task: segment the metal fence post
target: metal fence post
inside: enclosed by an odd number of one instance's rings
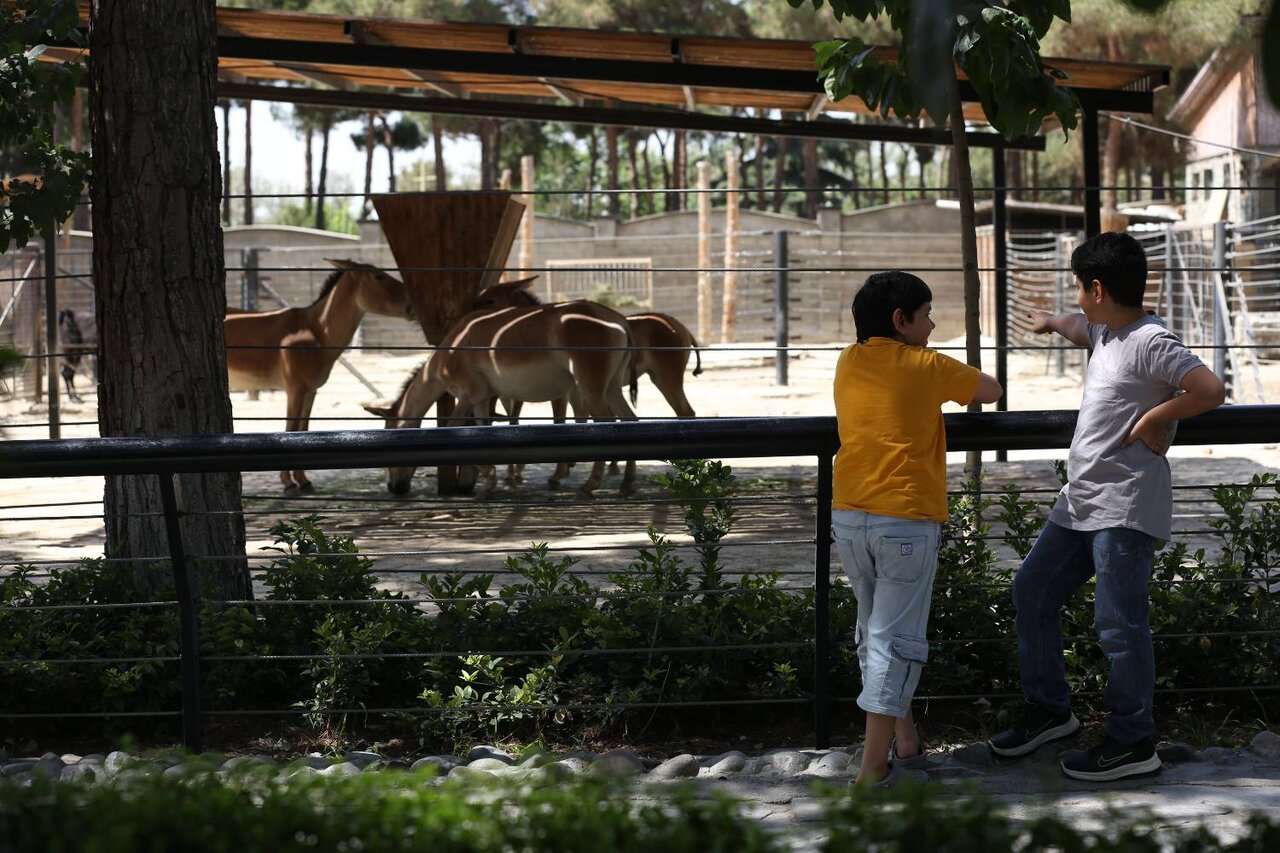
[[[830,580],[831,512],[833,469],[833,451],[825,446],[818,454],[818,474],[817,505],[815,515],[814,635],[814,719],[815,749],[825,749],[830,746],[831,728],[830,641]]]
[[[195,588],[189,565],[185,557],[180,525],[182,511],[179,507],[175,485],[177,475],[162,473],[158,475],[175,588],[178,600],[180,625],[180,654],[181,660],[183,737],[186,748],[193,753],[202,752],[201,712],[200,707],[200,651],[199,628],[194,596]]]
[[[259,300],[259,248],[243,248],[241,254],[241,264],[242,268],[241,281],[241,309],[248,311],[257,311]]]
[[[56,245],[57,223],[49,222],[43,236],[45,268],[44,272],[45,286],[46,354],[48,359],[47,370],[47,407],[49,422],[49,439],[54,440],[60,439],[60,410],[59,367],[57,354],[60,350],[58,335],[57,280],[56,271]]]
[[[776,384],[784,386],[788,385],[788,355],[789,329],[788,232],[779,230],[774,233],[774,265],[775,269],[774,282],[775,316],[776,376]]]
[[[1228,307],[1225,301],[1223,287],[1214,287],[1214,321],[1212,338],[1214,349],[1214,372],[1230,387],[1231,378],[1227,372],[1227,356],[1226,347],[1228,339]],[[1216,281],[1225,280],[1225,271],[1227,260],[1226,221],[1217,221],[1213,227],[1213,262],[1214,270],[1209,280]]]

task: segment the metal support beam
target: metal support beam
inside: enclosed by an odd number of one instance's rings
[[[806,119],[813,122],[829,103],[826,94],[821,94],[814,98],[806,112]]]
[[[49,439],[56,440],[60,438],[60,412],[59,359],[53,355],[61,350],[58,338],[57,267],[56,257],[57,225],[51,221],[43,232],[44,259],[45,302],[47,373],[47,407],[49,423]]]
[[[788,232],[783,230],[774,232],[774,304],[776,363],[776,384],[783,386],[788,385],[789,379],[788,375],[789,357],[787,348],[789,344],[789,290],[788,269],[789,265]]]
[[[1007,255],[1006,160],[1004,146],[997,145],[992,150],[993,184],[996,188],[993,195],[994,312],[996,352],[996,377],[1005,392],[996,404],[998,411],[1008,411],[1009,390],[1008,385],[1008,282]],[[996,462],[1007,461],[1007,451],[997,451]]]
[[[951,146],[951,137],[948,131],[895,125],[857,124],[834,121],[812,122],[787,119],[768,119],[715,115],[690,111],[605,107],[585,107],[491,100],[459,100],[365,91],[351,92],[270,86],[245,86],[219,83],[217,97],[313,105],[499,118],[545,122],[553,121],[608,126],[678,129],[800,138],[887,141],[916,145]],[[998,134],[971,132],[966,134],[970,147],[988,148],[1002,141]],[[1003,144],[1009,149],[1044,151],[1044,138],[1036,137]]]
[[[198,615],[195,599],[197,590],[185,552],[181,531],[180,519],[184,512],[178,501],[177,488],[178,474],[162,473],[157,475],[162,501],[175,590],[178,599],[182,688],[182,710],[184,745],[193,755],[202,751],[200,683],[200,649]]]
[[[461,87],[439,80],[437,75],[427,71],[405,68],[405,72],[442,94],[452,97],[465,97],[466,93]],[[355,44],[383,46],[387,44],[381,37],[377,36],[364,21],[347,21],[344,26],[345,33]]]
[[[1086,239],[1101,234],[1101,185],[1098,117],[1097,108],[1084,107],[1081,128],[1081,140],[1083,148],[1084,180],[1084,210]]]

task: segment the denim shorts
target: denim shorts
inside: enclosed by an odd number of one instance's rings
[[[862,710],[901,718],[907,714],[928,654],[926,634],[941,531],[939,521],[880,516],[856,510],[832,510],[833,533],[840,558],[857,600],[856,644],[863,685],[857,701]]]

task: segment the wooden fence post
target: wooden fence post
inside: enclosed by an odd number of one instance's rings
[[[711,308],[710,241],[711,227],[710,164],[704,160],[697,162],[698,198],[698,247],[697,254],[698,278],[697,296],[698,318],[698,336],[701,341],[706,342],[711,340]]]
[[[732,343],[736,332],[736,318],[738,275],[736,269],[739,240],[739,151],[735,148],[728,151],[726,163],[726,186],[724,272],[722,300],[721,343]]]

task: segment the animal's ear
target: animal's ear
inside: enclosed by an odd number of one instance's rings
[[[529,289],[538,277],[537,275],[509,282],[509,285],[514,288],[525,289],[525,290]]]
[[[373,415],[384,419],[392,416],[394,410],[390,406],[373,403],[362,404],[362,408],[369,413]]]
[[[341,269],[350,269],[356,267],[356,262],[349,259],[339,259],[325,258],[326,261],[336,268]]]

